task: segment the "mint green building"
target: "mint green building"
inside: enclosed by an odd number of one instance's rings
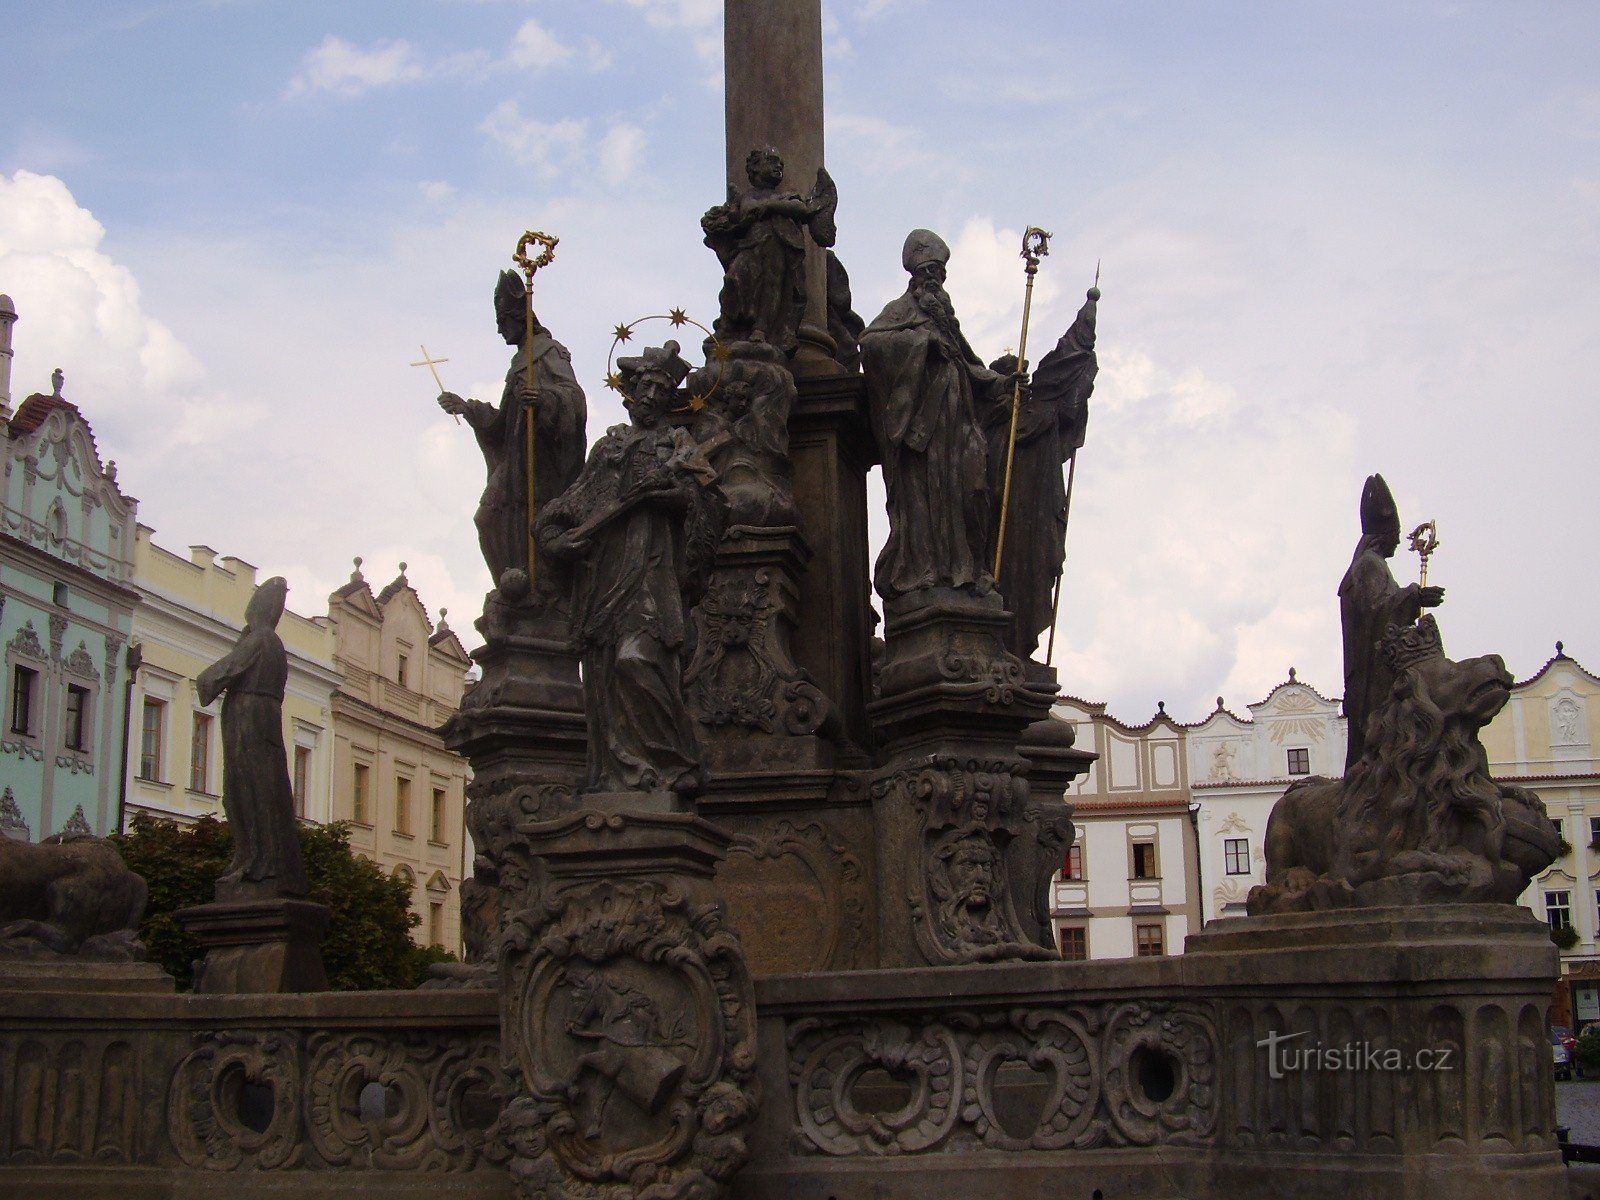
[[[0,653],[5,658],[0,719],[0,834],[39,840],[68,828],[103,834],[116,828],[122,784],[128,696],[127,648],[138,594],[131,585],[137,502],[119,491],[114,463],[102,464],[89,423],[62,394],[62,374],[57,370],[51,394],[31,394],[13,409],[11,401],[11,329],[17,317],[9,297],[0,296]]]

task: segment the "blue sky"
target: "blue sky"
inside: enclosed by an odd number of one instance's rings
[[[911,226],[940,229],[955,247],[950,288],[972,341],[991,357],[1015,342],[1022,293],[1016,238],[1030,221],[1057,232],[1035,302],[1035,338],[1059,334],[1102,258],[1101,379],[1075,494],[1059,662],[1065,687],[1139,721],[1162,699],[1181,718],[1257,700],[1293,666],[1327,694],[1339,691],[1335,586],[1352,547],[1361,477],[1381,469],[1395,487],[1407,525],[1437,516],[1444,540],[1431,576],[1449,589],[1441,621],[1452,654],[1501,651],[1519,677],[1535,671],[1558,639],[1597,670],[1594,470],[1600,318],[1600,7],[1576,3],[964,3],[904,0],[826,2],[828,162],[841,190],[839,249],[866,319],[903,288],[898,244]],[[591,396],[591,438],[622,414],[600,385],[613,324],[680,303],[709,323],[719,277],[696,220],[723,193],[720,5],[713,0],[454,1],[323,4],[219,2],[19,5],[0,47],[9,98],[0,138],[0,287],[18,302],[16,393],[43,388],[57,364],[164,546],[203,542],[289,576],[297,609],[314,612],[360,553],[377,584],[404,558],[425,600],[465,632],[485,586],[469,522],[482,476],[472,439],[433,408],[427,375],[408,366],[425,340],[453,390],[496,399],[505,359],[489,314],[492,282],[524,227],[551,229],[563,244],[538,286],[540,314],[569,345]]]

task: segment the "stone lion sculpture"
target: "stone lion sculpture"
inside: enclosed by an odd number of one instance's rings
[[[1533,792],[1492,780],[1478,732],[1507,704],[1513,679],[1497,654],[1457,662],[1445,657],[1435,617],[1427,614],[1409,626],[1390,625],[1380,645],[1395,677],[1389,696],[1369,718],[1363,754],[1342,780],[1313,777],[1295,783],[1273,809],[1266,833],[1267,881],[1250,892],[1246,905],[1252,915],[1321,909],[1427,903],[1514,902],[1533,876],[1553,862],[1561,844],[1542,802]]]
[[[135,932],[146,904],[146,881],[126,866],[114,844],[106,839],[82,836],[50,838],[39,844],[0,837],[0,956],[25,957],[65,956],[118,961],[141,960],[145,951]]]

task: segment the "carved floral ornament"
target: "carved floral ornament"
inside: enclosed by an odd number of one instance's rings
[[[506,1110],[502,1129],[512,1148],[511,1170],[522,1196],[595,1200],[631,1200],[647,1182],[650,1196],[673,1200],[711,1195],[745,1160],[745,1131],[756,1113],[753,995],[736,937],[722,926],[719,904],[693,901],[675,885],[652,881],[607,881],[568,891],[512,920],[503,942],[501,975],[506,1034],[520,1068],[522,1093]]]
[[[1021,1008],[1002,1013],[955,1012],[917,1018],[797,1019],[788,1026],[789,1072],[797,1106],[799,1154],[833,1156],[896,1156],[992,1149],[1014,1152],[1202,1142],[1211,1136],[1217,1119],[1217,1035],[1209,1013],[1197,1006],[1137,1002]]]

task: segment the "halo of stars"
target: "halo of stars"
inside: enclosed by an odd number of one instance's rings
[[[618,346],[631,340],[637,326],[654,320],[666,320],[675,328],[691,325],[702,331],[712,343],[711,356],[720,364],[732,357],[727,347],[705,326],[692,318],[680,307],[674,307],[665,314],[652,314],[615,326],[613,341],[608,355],[606,376],[604,382],[606,387],[621,394],[622,390],[622,378],[613,365]],[[718,372],[710,390],[703,394],[691,393],[687,407],[675,411],[700,411],[720,384],[722,372]]]

